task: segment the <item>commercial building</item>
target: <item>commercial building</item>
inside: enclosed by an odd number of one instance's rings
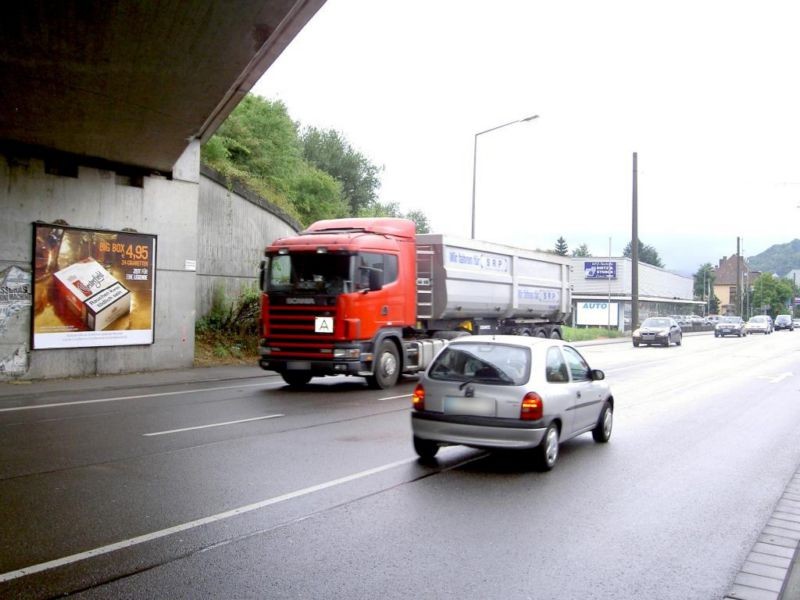
[[[626,257],[604,259],[577,257],[571,260],[573,295],[572,326],[598,326],[615,328],[621,331],[631,331],[632,297],[632,260]],[[639,320],[652,316],[663,316],[677,314],[700,314],[705,303],[693,298],[693,278],[685,276],[640,262],[638,276]]]

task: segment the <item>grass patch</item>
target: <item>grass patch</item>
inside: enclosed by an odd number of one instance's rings
[[[258,338],[254,335],[239,335],[211,330],[196,331],[195,340],[195,366],[243,365],[258,366]]]
[[[570,342],[617,338],[626,337],[623,333],[616,329],[596,328],[576,328],[565,326],[561,327],[564,339]]]

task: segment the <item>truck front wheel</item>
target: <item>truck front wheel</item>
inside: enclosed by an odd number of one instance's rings
[[[284,380],[289,386],[298,387],[305,385],[311,380],[312,376],[309,371],[285,371],[280,374]]]
[[[394,343],[388,340],[384,340],[380,345],[379,349],[375,357],[373,375],[367,378],[368,384],[375,389],[386,389],[392,387],[397,383],[400,373],[400,363],[397,348]]]

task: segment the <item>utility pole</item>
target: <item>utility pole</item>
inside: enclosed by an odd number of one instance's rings
[[[737,275],[736,286],[737,314],[743,315],[742,309],[741,292],[741,267],[740,244],[740,237],[737,236],[737,248],[736,257],[737,263],[736,268]]]
[[[633,152],[633,159],[632,201],[632,232],[631,255],[632,264],[631,277],[631,331],[635,330],[638,326],[639,316],[638,270],[638,192],[637,169],[637,153]]]

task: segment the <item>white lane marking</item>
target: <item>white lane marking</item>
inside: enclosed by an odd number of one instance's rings
[[[0,574],[0,583],[84,560],[161,538],[184,531],[213,523],[326,489],[383,472],[412,462],[416,462],[418,458],[414,457],[394,462],[340,478],[251,504],[147,534],[131,538],[90,550],[50,561],[33,565],[17,570]]]
[[[282,386],[286,384],[253,383],[255,384],[242,384],[231,386],[227,386],[204,388],[189,390],[178,391],[126,396],[58,403],[6,408],[0,408],[0,412],[9,412],[39,409],[108,402],[127,400],[151,398],[165,396],[181,395],[211,391],[222,390],[235,389],[243,387],[267,387],[271,385],[278,385]]]
[[[144,436],[156,436],[182,432],[201,429],[224,426],[229,425],[261,420],[283,417],[285,414],[274,414],[276,415],[271,415],[251,418],[233,421],[197,426],[183,428],[158,432],[142,434]]]
[[[787,372],[776,376],[760,376],[757,378],[767,380],[771,383],[776,384],[774,383],[779,383],[785,379],[794,375],[790,372]]]
[[[384,401],[398,399],[405,398],[409,398],[413,395],[411,394],[405,394],[403,395],[395,396],[380,398],[379,397],[378,401]]]

